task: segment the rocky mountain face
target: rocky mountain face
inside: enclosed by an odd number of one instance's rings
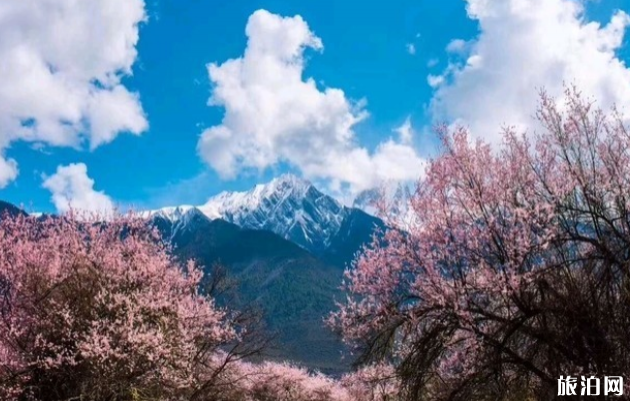
[[[160,209],[148,213],[175,222],[180,221],[193,207],[210,219],[222,219],[246,229],[271,231],[322,258],[340,263],[346,263],[358,249],[353,249],[369,240],[374,229],[385,227],[381,220],[355,207],[346,207],[333,198],[321,192],[309,182],[292,175],[283,175],[266,184],[261,184],[247,192],[224,192],[212,198],[204,204],[196,207],[185,205]]]
[[[331,238],[336,234],[349,212],[348,208],[344,207],[332,197],[325,195],[308,182],[291,175],[284,175],[264,185],[259,185],[247,192],[224,192],[212,198],[199,209],[210,217],[221,218],[245,228],[260,230],[269,230],[311,251],[318,253],[330,245]]]

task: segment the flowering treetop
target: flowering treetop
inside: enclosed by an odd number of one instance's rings
[[[350,342],[363,347],[365,360],[387,358],[395,362],[413,397],[473,397],[476,392],[490,391],[520,377],[530,382],[520,384],[522,388],[541,388],[554,383],[562,369],[585,372],[615,368],[613,361],[596,354],[606,347],[588,345],[594,337],[601,343],[610,334],[611,350],[619,345],[619,338],[613,339],[614,327],[601,325],[602,316],[616,317],[615,306],[625,311],[623,290],[628,273],[630,237],[630,135],[621,116],[614,111],[609,116],[596,109],[574,89],[566,90],[566,104],[560,105],[543,93],[537,117],[543,129],[526,137],[506,127],[501,148],[497,150],[480,140],[472,141],[465,128],[439,128],[444,152],[432,161],[409,203],[415,218],[401,230],[391,230],[366,249],[347,273],[350,297],[330,319]],[[578,330],[575,319],[591,319]],[[483,380],[494,381],[492,385],[479,385]],[[575,351],[567,346],[575,340]]]
[[[212,369],[204,371],[202,361],[220,345],[234,339],[237,333],[229,323],[229,316],[198,290],[202,272],[191,262],[181,268],[144,220],[128,216],[116,217],[103,224],[98,216],[83,216],[80,220],[72,213],[62,217],[41,219],[24,216],[2,219],[0,225],[0,387],[5,397],[31,396],[40,399],[81,394],[87,399],[104,399],[108,396],[122,396],[133,389],[150,389],[159,385],[165,394],[197,385],[210,377]]]

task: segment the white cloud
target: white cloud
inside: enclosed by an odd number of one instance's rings
[[[94,180],[87,175],[87,168],[85,164],[80,163],[63,166],[58,166],[55,174],[46,178],[43,183],[43,187],[49,190],[52,194],[52,201],[59,213],[63,213],[67,212],[71,209],[81,211],[97,212],[107,214],[113,212],[114,208],[112,200],[103,192],[94,190]]]
[[[415,44],[411,43],[407,43],[406,46],[407,53],[411,55],[415,55],[416,53],[416,48]]]
[[[220,64],[209,64],[208,71],[215,88],[208,104],[225,107],[225,114],[221,125],[211,127],[202,133],[198,146],[199,155],[225,179],[233,178],[246,169],[260,170],[284,162],[299,169],[309,179],[328,179],[332,187],[349,186],[353,192],[371,187],[386,179],[414,179],[422,173],[424,162],[409,145],[391,139],[379,144],[373,152],[357,144],[357,140],[353,127],[367,116],[363,103],[349,101],[342,90],[334,88],[319,89],[312,78],[303,79],[305,60],[303,54],[306,48],[322,50],[323,44],[300,16],[284,18],[260,9],[250,16],[246,29],[248,44],[243,56]]]
[[[16,178],[19,172],[17,165],[17,162],[13,159],[8,159],[0,157],[0,188],[5,186]]]
[[[393,131],[399,134],[400,142],[406,144],[410,144],[412,141],[415,133],[412,126],[411,122],[410,117],[407,117],[403,124],[395,129]]]
[[[436,88],[440,86],[444,81],[446,76],[442,75],[437,75],[429,74],[427,77],[427,82],[432,88]]]
[[[17,176],[16,161],[6,160],[5,151],[11,143],[20,140],[43,143],[54,146],[80,146],[86,140],[92,148],[111,141],[121,132],[139,134],[147,129],[147,122],[137,95],[127,90],[121,83],[121,78],[131,73],[131,68],[137,56],[138,24],[145,19],[144,0],[5,0],[0,3],[0,188]]]
[[[480,35],[469,42],[452,41],[447,51],[460,51],[465,43],[468,56],[460,62],[452,61],[440,78],[431,75],[428,80],[438,86],[431,104],[436,118],[467,124],[475,136],[483,137],[495,143],[500,139],[500,127],[505,124],[523,128],[534,124],[534,115],[539,90],[546,89],[551,96],[562,96],[564,84],[576,84],[586,95],[594,96],[604,108],[616,103],[622,106],[630,103],[630,71],[622,61],[616,57],[616,51],[621,47],[626,27],[630,24],[630,16],[619,10],[605,26],[586,20],[582,3],[572,0],[467,0],[468,17],[479,21]]]
[[[447,52],[452,53],[457,53],[462,54],[466,52],[467,50],[468,44],[465,40],[459,39],[454,39],[447,45],[446,50]]]

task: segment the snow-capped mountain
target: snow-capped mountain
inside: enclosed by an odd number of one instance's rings
[[[221,218],[244,228],[260,230],[269,230],[310,250],[321,250],[328,246],[330,238],[338,231],[349,211],[333,198],[320,192],[309,182],[292,175],[283,175],[266,184],[258,185],[248,192],[224,192],[212,198],[199,208],[205,215],[211,218]]]
[[[182,205],[178,206],[170,207],[165,207],[160,209],[148,211],[140,212],[140,215],[146,217],[160,217],[172,222],[178,221],[189,211],[196,207],[191,205]]]
[[[344,206],[336,200],[320,191],[308,181],[292,175],[282,175],[268,183],[258,185],[251,190],[243,192],[223,192],[211,198],[204,204],[196,207],[188,205],[165,208],[148,212],[148,215],[159,216],[174,223],[186,217],[188,213],[200,212],[211,219],[220,218],[246,229],[269,230],[317,254],[328,247],[331,241],[338,233],[344,221],[354,209]]]

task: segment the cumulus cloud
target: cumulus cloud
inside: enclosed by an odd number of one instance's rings
[[[64,166],[58,166],[55,174],[46,178],[43,183],[43,187],[49,190],[52,194],[51,200],[59,213],[64,213],[70,210],[96,212],[108,214],[114,211],[114,206],[112,200],[103,192],[94,190],[94,180],[88,176],[86,164],[81,163],[77,163]]]
[[[282,17],[260,9],[251,15],[246,26],[247,45],[243,56],[220,64],[213,63],[208,66],[209,76],[214,86],[209,105],[224,107],[225,113],[221,125],[211,127],[202,133],[198,146],[199,155],[225,179],[232,179],[245,169],[262,170],[282,162],[298,168],[306,178],[329,180],[333,188],[348,187],[353,191],[359,191],[389,179],[414,179],[421,174],[424,162],[409,145],[391,138],[380,144],[372,151],[358,145],[353,127],[367,116],[363,102],[353,102],[347,99],[343,91],[335,88],[318,88],[313,78],[303,78],[305,61],[304,52],[307,47],[321,52],[323,44],[300,16]]]
[[[4,187],[8,183],[14,180],[17,176],[19,171],[17,166],[17,162],[13,159],[8,159],[0,157],[0,188]]]
[[[428,76],[429,83],[437,88],[432,101],[432,108],[436,118],[466,124],[471,128],[472,134],[495,143],[500,140],[500,127],[506,124],[520,129],[533,126],[538,90],[545,89],[552,96],[562,96],[564,84],[576,84],[586,95],[595,97],[603,108],[615,103],[622,106],[630,103],[630,71],[616,55],[623,42],[626,27],[630,24],[630,17],[623,11],[616,11],[609,22],[603,25],[587,21],[582,2],[571,0],[467,0],[467,13],[470,18],[479,21],[480,34],[470,41],[454,40],[446,50],[453,53],[465,53],[459,60],[454,56],[450,64],[440,77]]]
[[[406,46],[405,46],[408,53],[408,54],[413,55],[417,54],[416,53],[416,48],[415,44],[411,43],[407,43]]]
[[[145,20],[144,0],[5,0],[0,3],[0,188],[17,176],[17,162],[6,158],[6,150],[12,142],[23,140],[55,146],[80,146],[87,141],[91,149],[111,141],[121,132],[142,133],[148,125],[137,94],[131,92],[121,84],[121,78],[131,73],[131,68],[137,56],[138,24]]]

